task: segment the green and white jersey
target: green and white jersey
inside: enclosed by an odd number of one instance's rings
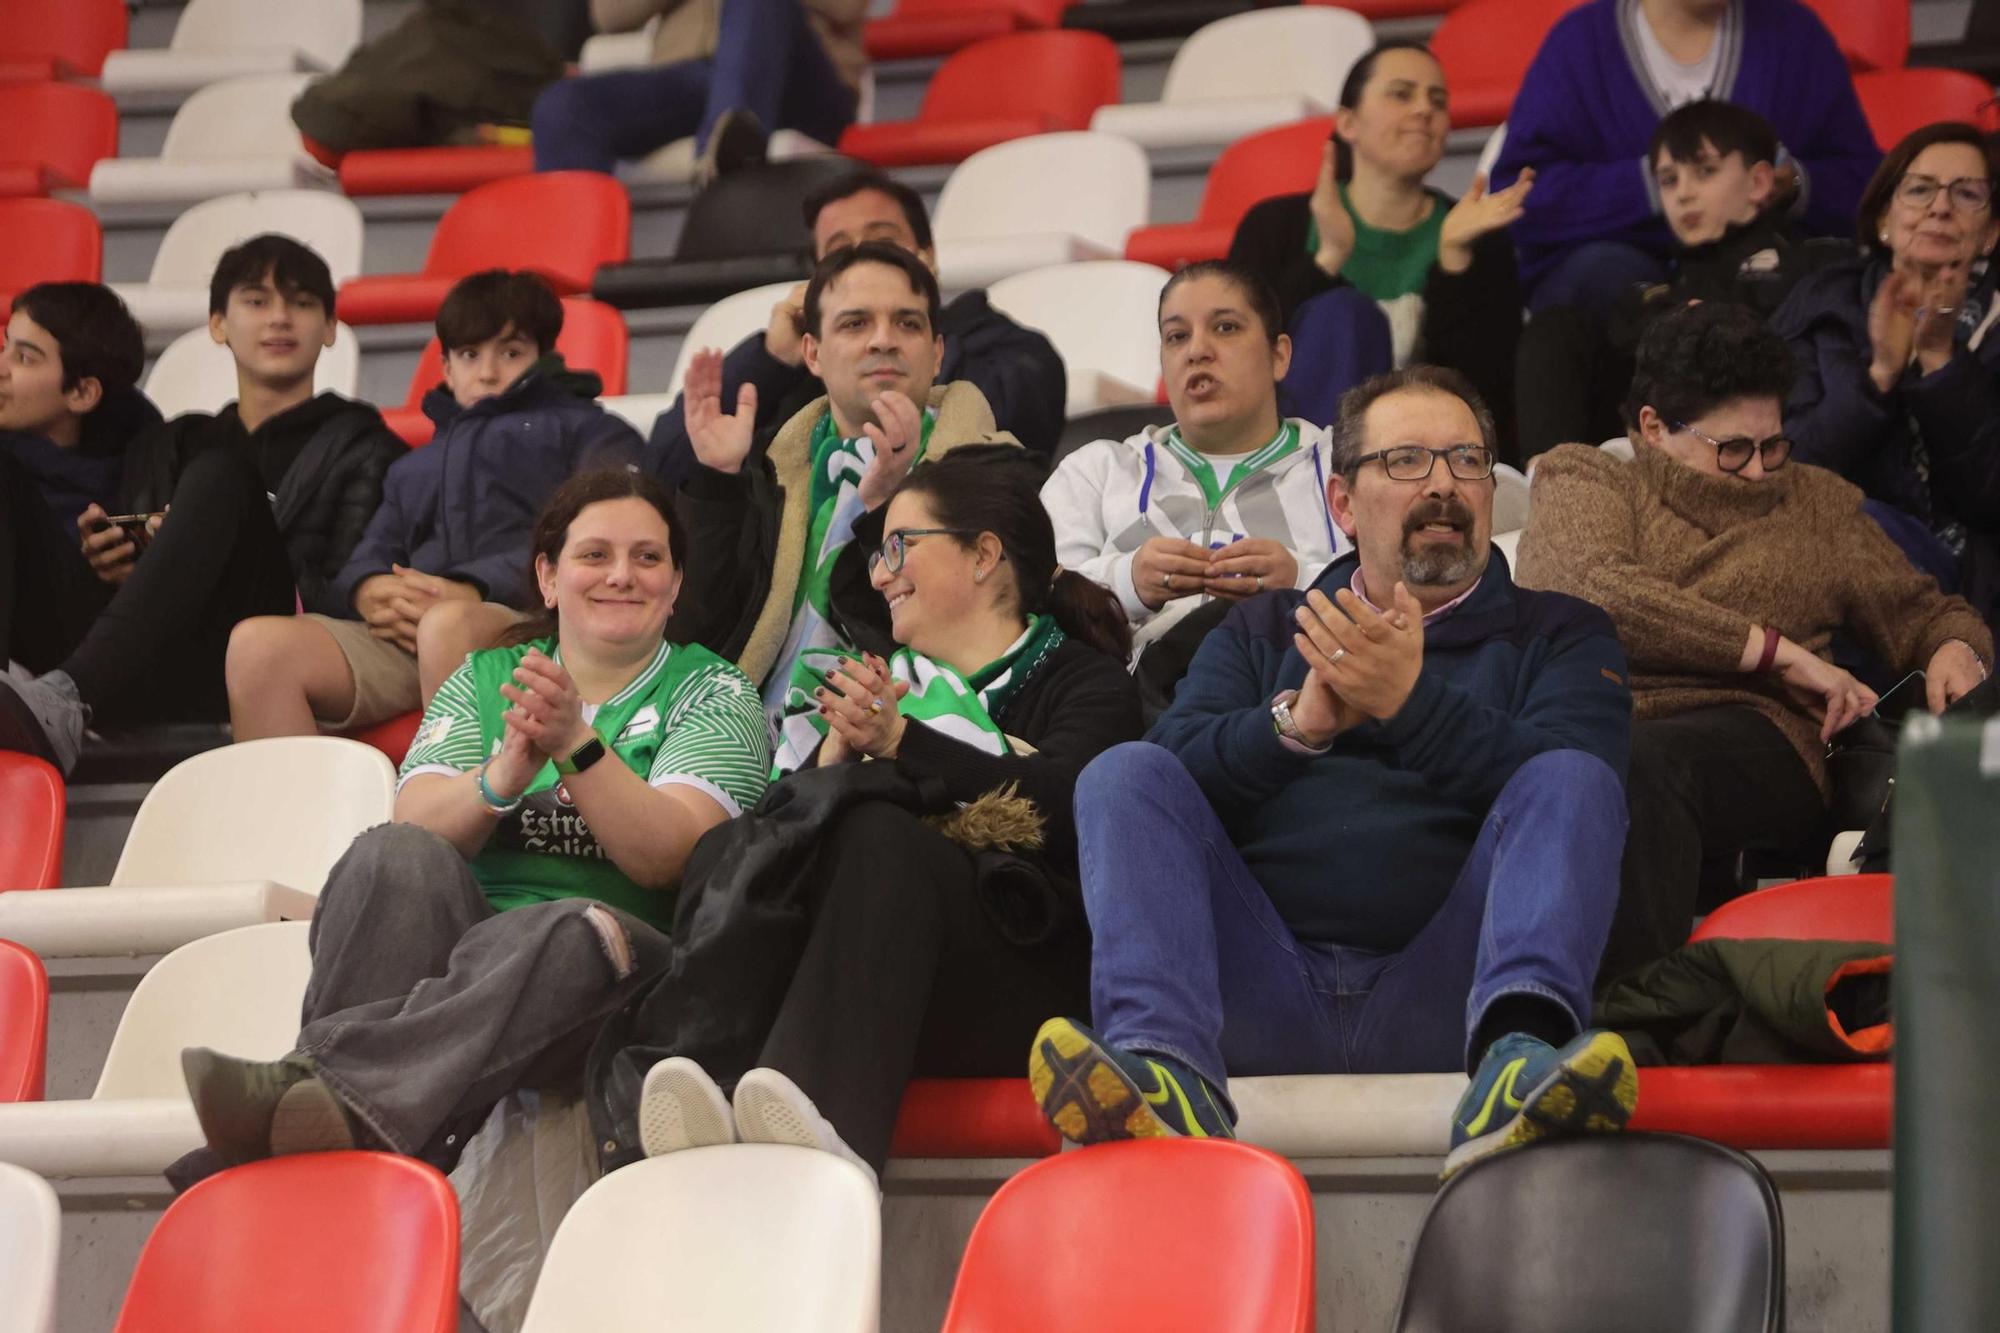
[[[584,706],[583,715],[617,759],[657,788],[684,784],[707,794],[733,818],[761,798],[771,764],[766,726],[757,692],[743,672],[700,646],[663,644],[645,670],[612,700]],[[616,867],[574,805],[551,762],[529,784],[520,808],[498,820],[494,835],[469,865],[493,906],[501,911],[539,901],[579,896],[597,898],[665,929],[671,920],[674,895],[640,889]],[[400,769],[399,785],[422,772],[455,775],[475,769],[501,747],[507,703],[499,691],[532,647],[560,660],[554,641],[546,639],[512,647],[476,652],[438,689]]]

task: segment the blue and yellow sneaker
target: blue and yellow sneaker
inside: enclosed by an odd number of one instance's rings
[[[1453,1119],[1450,1151],[1441,1177],[1446,1179],[1473,1161],[1542,1139],[1622,1131],[1638,1101],[1636,1069],[1625,1041],[1614,1032],[1590,1029],[1559,1049],[1526,1034],[1512,1033],[1491,1045],[1461,1100]]]
[[[1057,1017],[1043,1024],[1034,1041],[1029,1063],[1030,1087],[1049,1122],[1069,1141],[1082,1145],[1121,1139],[1169,1137],[1233,1138],[1233,1120],[1216,1090],[1191,1069],[1172,1059],[1113,1048],[1079,1023]]]

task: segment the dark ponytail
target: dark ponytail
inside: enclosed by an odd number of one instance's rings
[[[1053,525],[1038,493],[1047,470],[1041,459],[1013,445],[964,445],[912,470],[896,494],[923,497],[940,526],[998,537],[1023,615],[1050,614],[1066,634],[1124,662],[1131,653],[1131,632],[1123,607],[1109,590],[1084,575],[1057,566]]]
[[[1412,50],[1431,56],[1428,46],[1418,39],[1397,38],[1379,42],[1354,63],[1343,82],[1337,102],[1339,109],[1355,110],[1367,83],[1372,76],[1379,58],[1385,51]],[[1329,134],[1335,149],[1335,179],[1342,183],[1350,182],[1353,172],[1353,153],[1348,144],[1341,139],[1336,129]]]

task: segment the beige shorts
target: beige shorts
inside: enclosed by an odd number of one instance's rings
[[[321,626],[335,639],[354,677],[355,697],[352,713],[339,721],[321,723],[326,731],[340,731],[369,726],[421,707],[419,675],[415,656],[394,643],[373,636],[365,622],[309,613],[308,618]]]

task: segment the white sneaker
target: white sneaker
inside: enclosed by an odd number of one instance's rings
[[[813,1103],[794,1082],[776,1069],[761,1067],[749,1071],[738,1081],[733,1102],[737,1132],[742,1142],[783,1144],[811,1148],[834,1154],[860,1167],[879,1188],[875,1170],[848,1147],[833,1126],[819,1113]]]
[[[648,1158],[683,1149],[721,1145],[737,1141],[730,1105],[715,1082],[697,1062],[685,1057],[671,1057],[653,1065],[642,1084],[638,1121],[642,1146]]]

